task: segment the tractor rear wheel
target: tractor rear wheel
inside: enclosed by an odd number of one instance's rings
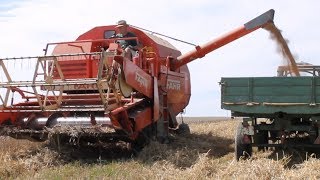
[[[243,127],[242,123],[240,123],[237,128],[235,138],[235,157],[237,161],[241,158],[241,157],[246,159],[247,158],[251,157],[252,153],[252,145],[250,144],[244,144],[243,141],[244,136],[241,133],[242,125]]]

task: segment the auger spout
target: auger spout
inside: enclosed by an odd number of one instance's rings
[[[196,59],[204,57],[207,54],[231,42],[252,32],[260,28],[261,28],[270,23],[273,23],[274,15],[275,11],[271,8],[270,10],[255,18],[236,29],[217,38],[205,44],[198,46],[193,50],[186,53],[178,57],[177,58],[172,64],[171,69],[175,70],[184,65]]]

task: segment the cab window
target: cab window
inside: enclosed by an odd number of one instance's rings
[[[108,30],[104,32],[104,38],[107,39],[112,38],[110,37],[115,36],[115,31],[113,30]]]

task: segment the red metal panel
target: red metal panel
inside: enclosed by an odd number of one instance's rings
[[[154,97],[153,96],[153,80],[151,76],[145,72],[140,68],[132,62],[130,60],[124,59],[123,64],[123,68],[125,76],[126,82],[132,87],[150,98]]]
[[[175,115],[179,114],[188,104],[190,99],[191,93],[190,74],[187,66],[183,66],[180,68],[180,72],[168,71],[166,67],[162,66],[161,67],[161,72],[159,81],[162,86],[166,87],[166,90],[168,94],[168,103],[170,107],[170,108]]]
[[[17,113],[10,113],[4,112],[0,112],[0,124],[4,123],[5,121],[10,120],[14,122],[15,120],[16,122],[16,117]]]
[[[148,108],[147,108],[143,110],[138,112],[134,119],[135,123],[135,132],[140,131],[144,128],[152,123],[152,111],[150,107]]]
[[[92,76],[91,60],[91,56],[86,56],[82,55],[80,56],[72,56],[60,57],[58,58],[58,62],[64,75],[66,79],[85,78],[91,78]],[[92,42],[82,42],[80,43],[74,43],[58,44],[54,49],[52,54],[54,55],[65,54],[88,53],[91,51],[92,46]],[[60,77],[56,69],[55,69],[53,75],[54,79],[60,79]]]
[[[164,86],[165,86],[167,92],[168,98],[168,103],[178,103],[182,101],[183,103],[185,93],[184,78],[182,77],[172,75],[162,74],[160,76],[160,84]]]
[[[139,38],[139,42],[141,43],[143,47],[153,47],[154,51],[161,57],[166,58],[167,56],[171,56],[175,58],[182,54],[179,50],[178,50],[167,41],[160,38],[151,34],[148,34],[143,31],[140,30],[133,27],[128,27],[128,31],[133,33]],[[104,39],[104,32],[108,30],[116,30],[115,25],[112,25],[108,26],[104,26],[96,27],[86,32],[78,37],[77,40],[99,39]]]
[[[82,53],[89,53],[91,50],[92,42],[82,42],[80,43],[74,43],[58,44],[54,49],[52,54],[54,55],[65,54]]]

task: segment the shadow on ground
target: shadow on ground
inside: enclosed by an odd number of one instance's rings
[[[320,150],[309,148],[295,148],[291,147],[289,148],[272,150],[272,152],[267,158],[277,161],[283,159],[287,160],[286,161],[286,167],[289,168],[294,168],[295,165],[300,164],[312,157],[313,158],[319,158],[320,156]]]
[[[196,163],[201,155],[204,155],[211,158],[223,156],[233,151],[233,147],[231,146],[234,142],[233,139],[224,138],[212,135],[210,132],[206,134],[191,134],[183,136],[180,135],[173,137],[173,142],[166,144],[161,144],[157,142],[153,142],[142,150],[139,154],[137,158],[144,163],[151,164],[157,161],[165,161],[169,162],[177,167],[181,168],[185,168],[190,167]]]
[[[109,144],[106,146],[81,147],[77,146],[68,146],[60,147],[60,150],[50,147],[50,150],[58,152],[60,161],[67,163],[76,161],[84,164],[107,163],[120,160],[129,160],[133,159],[146,164],[152,164],[159,161],[164,161],[169,162],[180,168],[185,168],[190,167],[198,161],[199,156],[203,154],[208,157],[220,157],[234,151],[232,145],[234,141],[231,139],[215,136],[210,133],[205,134],[172,135],[171,137],[172,141],[166,144],[162,144],[156,141],[152,141],[139,152],[135,153],[129,148],[128,144],[124,142],[120,142],[116,144]],[[44,145],[48,147],[48,144]]]

